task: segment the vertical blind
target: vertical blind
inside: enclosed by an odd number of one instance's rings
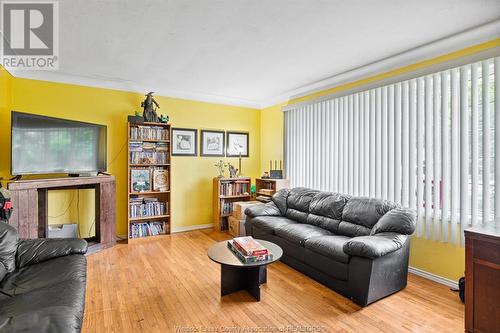
[[[500,183],[500,57],[499,57],[353,94],[293,107],[285,110],[285,169],[293,187],[309,187],[322,190],[388,199],[417,210],[417,235],[430,239],[463,244],[463,230],[467,227],[500,220],[500,192],[495,192],[495,185]]]

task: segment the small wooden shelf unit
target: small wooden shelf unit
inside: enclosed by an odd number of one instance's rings
[[[251,178],[246,177],[230,178],[221,178],[215,177],[213,180],[213,217],[214,229],[220,231],[228,231],[228,218],[232,213],[232,203],[239,201],[249,201],[251,198]],[[225,203],[228,204],[225,211],[224,210]]]
[[[128,240],[137,238],[132,233],[132,228],[147,223],[150,228],[152,223],[161,223],[164,231],[160,234],[169,234],[171,230],[171,168],[170,164],[171,158],[171,144],[170,140],[171,124],[159,123],[129,123],[127,127],[128,138],[127,147],[128,155],[127,153],[128,195],[127,215],[128,229]],[[145,150],[152,151],[156,151],[157,144],[166,144],[166,150],[161,151],[166,153],[166,163],[152,163],[141,161],[138,163],[132,163],[131,158],[131,142],[141,142],[155,145],[155,148]],[[164,213],[160,215],[131,217],[131,199],[135,198],[155,199],[159,202],[165,204]],[[131,169],[149,169],[150,173],[150,190],[141,192],[133,191],[131,180]],[[153,139],[144,137],[132,138],[131,131],[134,127],[149,128],[152,130],[166,130],[166,134],[163,139]],[[167,190],[163,191],[158,191],[153,189],[154,180],[153,179],[153,173],[154,169],[161,169],[166,170],[168,179],[167,186]],[[144,235],[139,238],[155,236],[157,235]]]
[[[274,193],[282,189],[286,188],[290,188],[290,183],[288,179],[268,179],[256,178],[256,200],[263,202],[268,202]]]

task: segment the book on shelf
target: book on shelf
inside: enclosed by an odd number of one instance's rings
[[[129,238],[137,238],[149,236],[153,236],[167,233],[166,232],[165,227],[165,222],[143,222],[139,223],[132,223],[129,228]]]
[[[131,197],[129,200],[129,218],[133,219],[135,218],[152,217],[166,215],[168,212],[168,202],[163,202],[158,200],[158,198],[150,197]]]
[[[160,151],[160,152],[153,150],[145,150],[141,151],[130,151],[129,158],[130,164],[168,164],[169,162],[168,152]]]
[[[130,126],[130,140],[160,140],[165,141],[169,139],[169,132],[166,128],[158,126]]]
[[[223,201],[221,205],[221,214],[223,215],[227,215],[232,213],[233,209],[233,202],[227,202]]]
[[[220,187],[220,195],[225,196],[227,196],[248,195],[249,193],[250,188],[249,187],[250,183],[247,181],[236,181],[234,182],[221,182]]]
[[[243,253],[241,251],[235,244],[234,240],[228,240],[227,246],[238,258],[238,259],[244,263],[251,263],[263,261],[272,260],[273,256],[272,253],[269,252],[265,254],[261,255],[246,255]]]
[[[164,169],[156,168],[153,171],[153,190],[155,191],[164,192],[169,190],[169,177],[168,170]]]
[[[146,192],[151,190],[151,172],[149,168],[143,168],[130,168],[130,187],[131,191],[136,192]]]
[[[235,247],[237,247],[244,255],[249,256],[259,256],[264,255],[268,253],[268,249],[263,246],[251,236],[245,236],[243,237],[238,237],[233,239]]]

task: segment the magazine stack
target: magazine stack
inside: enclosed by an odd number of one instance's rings
[[[268,249],[264,247],[259,243],[254,238],[250,236],[244,237],[238,237],[228,241],[228,248],[244,263],[253,263],[263,261],[272,260],[273,255]]]

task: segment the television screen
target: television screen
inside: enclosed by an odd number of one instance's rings
[[[12,112],[11,133],[12,144],[11,149],[11,175],[67,173],[72,174],[80,174],[102,172],[106,171],[106,126],[35,115],[17,112]]]

